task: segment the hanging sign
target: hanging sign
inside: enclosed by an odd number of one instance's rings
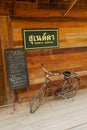
[[[23,29],[23,38],[25,49],[40,49],[51,48],[55,48],[59,46],[58,33],[58,29]]]

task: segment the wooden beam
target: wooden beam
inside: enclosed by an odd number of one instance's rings
[[[15,8],[16,0],[13,0],[12,7],[12,9],[11,14],[14,15]]]
[[[13,20],[17,20],[22,21],[20,20],[25,21],[27,21],[32,22],[30,21],[37,22],[71,22],[69,21],[74,22],[87,22],[87,18],[83,17],[85,18],[83,18],[69,17],[70,16],[66,17],[25,17],[21,16],[23,17],[19,16],[11,16],[12,21]]]
[[[40,18],[44,17],[42,18],[47,17],[54,17],[52,18],[57,17],[63,17],[62,14],[63,10],[59,10],[53,9],[55,10],[49,9],[28,9],[30,10],[23,9],[23,10],[16,8],[15,11],[14,15],[16,16],[20,16],[23,17],[21,16],[28,17],[42,17]],[[76,9],[73,8],[68,15],[68,16],[72,17],[81,18],[87,18],[87,10],[82,10],[78,9],[80,10]],[[78,12],[78,16],[77,14]]]
[[[66,16],[68,12],[72,9],[72,7],[76,4],[77,0],[74,0],[71,4],[68,9],[64,14],[63,16]]]

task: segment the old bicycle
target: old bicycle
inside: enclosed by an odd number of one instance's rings
[[[66,99],[71,98],[74,96],[75,96],[79,89],[80,84],[80,80],[76,73],[72,73],[69,71],[62,72],[56,71],[49,71],[43,66],[45,65],[42,65],[40,66],[43,71],[44,71],[45,75],[45,81],[42,85],[40,89],[38,90],[31,103],[30,110],[31,113],[35,112],[38,109],[42,102],[45,98],[47,95],[49,91],[50,93],[51,91],[52,95],[56,96],[60,96]],[[53,81],[52,81],[50,77],[53,76],[60,76],[58,75],[63,75],[63,78],[60,84]],[[56,87],[56,88],[54,87],[55,85]]]

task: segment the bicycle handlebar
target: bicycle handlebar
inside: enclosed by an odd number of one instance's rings
[[[53,71],[49,71],[45,68],[43,64],[42,63],[40,67],[47,75],[47,77],[52,76],[57,76],[61,74],[62,74],[67,77],[73,77],[71,78],[76,77],[77,77],[77,74],[76,73],[72,73],[68,71],[63,72],[59,72],[58,70]]]
[[[49,71],[45,68],[43,64],[41,64],[40,68],[47,74],[51,76],[56,76],[60,74],[61,74],[61,72],[55,71]]]

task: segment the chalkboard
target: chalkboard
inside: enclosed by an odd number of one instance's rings
[[[10,87],[13,91],[13,89],[24,88],[29,86],[28,75],[27,69],[26,62],[25,50],[21,48],[16,48],[18,49],[6,49],[5,51],[7,64],[9,79],[10,85]]]

